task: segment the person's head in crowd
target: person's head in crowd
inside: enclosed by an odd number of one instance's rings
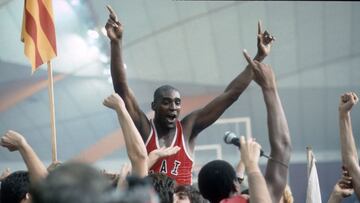
[[[123,194],[119,197],[120,201],[116,203],[159,203],[159,198],[157,194],[153,188],[151,181],[148,179],[141,178],[133,176],[129,176],[128,178],[127,176],[127,184],[128,186],[126,190],[121,193]]]
[[[164,174],[160,173],[152,173],[154,174],[149,174],[147,178],[148,178],[151,180],[153,188],[154,188],[159,197],[161,203],[166,203],[173,202],[173,196],[176,184],[175,180],[171,178]]]
[[[223,199],[228,198],[237,193],[240,189],[240,185],[237,179],[236,173],[234,169],[228,162],[221,160],[215,160],[206,164],[200,169],[198,177],[198,184],[201,195],[212,203],[218,203]]]
[[[100,172],[94,168],[86,164],[73,162],[64,164],[58,167],[53,171],[42,181],[36,184],[31,187],[31,192],[33,199],[33,203],[98,203],[102,203],[104,198],[110,190],[111,186],[104,176],[100,174]]]
[[[1,183],[0,198],[0,202],[5,203],[26,203],[31,202],[30,197],[29,191],[30,185],[29,175],[28,172],[24,171],[15,171],[5,178]]]
[[[204,202],[204,200],[201,195],[200,193],[195,187],[186,185],[180,185],[175,188],[175,190],[173,199],[173,203],[199,203]]]
[[[291,190],[289,186],[290,185],[286,185],[286,186],[283,193],[282,197],[280,201],[280,203],[293,203],[294,201]]]

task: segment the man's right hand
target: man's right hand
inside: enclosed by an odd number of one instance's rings
[[[359,100],[357,96],[354,92],[350,92],[343,94],[340,99],[339,110],[341,112],[346,113],[350,111],[351,111],[352,107],[357,104],[358,100]]]
[[[252,139],[246,140],[244,136],[241,136],[240,139],[240,143],[241,149],[240,147],[241,155],[241,159],[243,162],[248,173],[259,170],[258,164],[260,156],[261,146],[256,142]]]
[[[24,137],[20,134],[14,131],[10,130],[8,131],[7,131],[5,135],[1,138],[0,145],[4,147],[8,148],[9,151],[14,151],[19,150],[19,148],[23,147],[26,143],[26,141]]]
[[[350,175],[349,177],[349,172],[347,170],[343,169],[343,173],[342,177],[335,185],[333,189],[333,195],[337,196],[339,198],[344,198],[348,197],[353,194],[354,190],[353,189],[352,177]]]
[[[123,100],[117,93],[114,93],[112,94],[105,99],[104,98],[103,105],[107,106],[107,107],[115,110],[119,110],[123,108],[125,108],[125,104]]]
[[[106,6],[109,12],[109,18],[105,26],[107,33],[107,35],[111,41],[115,41],[123,39],[122,38],[123,31],[123,27],[122,25],[118,20],[118,18],[114,10],[108,5]]]

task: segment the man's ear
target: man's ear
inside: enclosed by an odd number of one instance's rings
[[[156,105],[154,101],[151,103],[151,109],[155,111]]]

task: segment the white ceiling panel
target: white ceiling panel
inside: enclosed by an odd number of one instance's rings
[[[160,61],[159,54],[157,51],[157,46],[156,42],[154,38],[152,38],[144,41],[140,44],[133,45],[131,48],[133,55],[134,59],[134,69],[135,67],[138,74],[138,78],[144,79],[157,80],[163,76],[163,67]]]
[[[145,6],[143,1],[139,0],[136,0],[132,1],[125,1],[121,3],[122,7],[118,8],[114,8],[117,13],[119,14],[121,22],[124,26],[124,39],[126,43],[139,43],[138,41],[145,35],[151,34],[152,32],[152,28],[146,12]],[[104,12],[98,12],[101,14],[105,14]],[[106,16],[108,16],[108,13],[106,12]],[[105,24],[107,22],[104,22],[104,26]],[[125,17],[121,16],[126,16],[126,19]]]
[[[324,43],[324,47],[325,59],[323,60],[330,60],[338,57],[349,56],[351,53],[351,31],[352,33],[351,24],[351,4],[349,3],[343,4],[340,6],[339,2],[327,2],[324,7],[324,18],[326,19],[324,22],[324,33],[325,41],[329,43]]]
[[[326,66],[325,70],[326,72],[326,87],[341,87],[341,86],[345,87],[350,86],[351,82],[350,74],[351,72],[351,61],[345,60],[346,61],[335,62]]]
[[[359,66],[360,62],[360,56],[356,58],[354,58],[351,60],[351,64],[348,65],[351,65],[350,73],[352,74],[350,76],[351,80],[351,84],[354,86],[360,86],[360,79],[359,81],[360,75],[360,70]]]
[[[273,59],[271,64],[270,64],[276,72],[277,75],[282,78],[283,77],[287,77],[287,76],[296,74],[300,67],[296,66],[298,65],[297,60],[297,51],[296,47],[294,43],[285,43],[286,44],[279,46],[281,47],[276,47],[276,46],[277,44],[274,45],[275,47],[273,47],[270,54],[272,58]],[[280,39],[274,43],[284,43]]]
[[[279,88],[299,88],[300,86],[300,77],[298,73],[294,74],[287,75],[283,77],[277,77],[277,84]],[[276,75],[276,72],[275,73]]]
[[[162,0],[158,0],[160,1],[144,1],[146,14],[152,28],[152,30],[156,31],[161,30],[167,27],[175,26],[178,22],[178,16],[176,6],[174,2],[175,1]]]
[[[62,120],[67,120],[75,117],[79,115],[79,113],[80,113],[78,108],[68,91],[69,91],[66,85],[65,85],[57,83],[54,85],[57,87],[54,92],[55,105],[56,109],[55,110],[56,116]],[[71,84],[70,80],[69,81]]]
[[[242,3],[243,2],[239,2],[225,1],[206,1],[206,5],[209,10],[213,10],[222,9],[222,10],[227,7],[232,7],[237,4]]]
[[[7,110],[8,111],[1,112],[2,122],[5,128],[5,129],[2,130],[16,129],[20,129],[19,128],[23,129],[25,128],[27,129],[35,127],[33,122],[30,118],[29,116],[35,116],[35,111],[31,114],[33,115],[28,115],[24,114],[22,109],[20,106],[23,104],[19,104],[14,107]]]
[[[19,6],[21,9],[23,6],[20,1],[11,1],[4,6],[0,8],[0,18],[4,20],[0,20],[0,27],[2,27],[0,40],[1,48],[0,59],[21,64],[27,64],[28,62],[26,58],[23,53],[24,53],[23,44],[20,40],[21,36],[21,23],[17,22],[20,16],[22,16],[22,10],[17,8],[16,12],[12,11],[11,7],[15,6]]]
[[[184,28],[182,26],[167,31],[160,34],[156,37],[158,44],[158,50],[160,54],[161,59],[164,66],[164,74],[166,74],[167,78],[171,78],[173,81],[184,82],[191,82],[194,80],[189,73],[191,73],[193,68],[189,60],[189,55],[188,53],[189,45],[185,38],[184,32]]]
[[[324,49],[323,51],[324,36],[322,24],[323,7],[320,3],[319,5],[315,4],[316,5],[301,5],[297,7],[297,27],[298,25],[297,33],[298,31],[297,44],[299,57],[297,62],[300,69],[307,68],[319,63],[323,61]]]
[[[211,31],[211,26],[208,17],[197,19],[186,24],[185,27],[186,37],[189,44],[189,51],[191,63],[193,67],[193,71],[195,82],[202,84],[215,84],[220,81],[219,74],[220,69],[219,69],[216,61],[216,57],[215,48],[213,43],[214,37],[210,35]]]
[[[25,115],[29,117],[34,125],[36,125],[33,127],[38,127],[45,124],[49,124],[50,122],[49,100],[48,98],[46,88],[45,91],[35,94],[32,98],[25,101],[21,103],[20,109],[22,110],[23,115]]]
[[[237,8],[238,8],[237,12],[239,13],[239,23],[241,26],[240,35],[243,49],[247,49],[249,54],[255,57],[257,48],[256,49],[257,35],[257,26],[258,20],[262,20],[263,28],[266,29],[271,30],[271,29],[268,24],[267,25],[268,20],[266,12],[266,4],[267,3],[258,1],[259,2],[238,4]],[[255,12],[248,12],[250,11],[257,11]]]
[[[211,27],[211,34],[216,40],[213,41],[216,54],[217,63],[218,67],[221,71],[219,71],[219,76],[221,80],[225,84],[229,83],[237,75],[245,68],[246,64],[242,52],[244,48],[240,39],[240,28],[239,17],[237,13],[237,7],[233,6],[214,13],[209,16]]]
[[[360,44],[360,38],[358,33],[360,33],[360,27],[358,18],[359,20],[360,18],[360,2],[351,2],[351,21],[346,23],[349,23],[351,26],[350,34],[351,38],[351,46],[350,44],[352,54],[360,55],[360,48],[359,50]]]
[[[74,119],[70,122],[66,122],[66,128],[71,130],[73,132],[72,135],[73,143],[70,147],[69,145],[68,148],[71,148],[79,153],[86,148],[89,147],[97,141],[92,138],[94,137],[93,133],[94,133],[90,127],[85,117],[81,118]]]
[[[320,87],[324,87],[326,84],[326,73],[324,69],[324,67],[314,67],[313,69],[309,69],[299,72],[300,79],[300,83],[301,87],[308,88]]]
[[[182,1],[184,2],[179,1],[175,1],[175,2],[178,12],[179,21],[182,22],[186,22],[192,20],[192,19],[201,17],[205,16],[208,11],[206,4],[206,3],[199,1]]]
[[[297,62],[300,69],[307,68],[319,63],[321,63],[324,59],[324,54],[323,45],[324,41],[323,18],[323,7],[321,3],[307,4],[302,4],[300,2],[296,8],[297,22],[297,33],[298,60]]]
[[[296,25],[295,10],[295,6],[293,2],[287,2],[277,1],[279,2],[274,2],[266,4],[267,8],[266,13],[267,21],[268,23],[264,25],[268,31],[275,36],[276,40],[275,42],[275,46],[280,47],[285,45],[292,44],[296,43],[296,29],[297,23]]]

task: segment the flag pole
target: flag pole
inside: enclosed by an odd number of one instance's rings
[[[311,146],[307,146],[306,148],[307,154],[307,174],[308,178],[309,178],[311,166],[312,154],[311,156],[312,148]]]
[[[55,116],[54,94],[53,87],[53,78],[51,62],[50,59],[47,63],[48,71],[48,89],[50,108],[51,134],[52,135],[51,139],[52,149],[52,161],[54,164],[57,160],[57,152],[56,135]]]

